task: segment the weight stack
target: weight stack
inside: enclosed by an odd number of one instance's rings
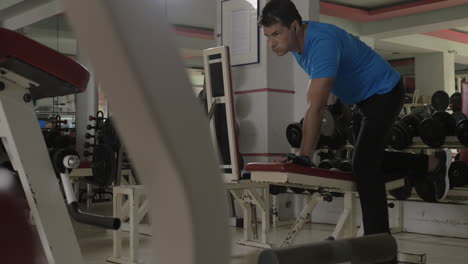
[[[462,92],[462,111],[467,117],[468,115],[468,82],[464,82],[462,85],[461,94]],[[463,149],[463,150],[460,151],[460,160],[462,160],[466,162],[468,162],[468,150]]]

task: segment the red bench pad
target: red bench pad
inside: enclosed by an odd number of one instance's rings
[[[246,165],[245,170],[252,172],[256,171],[269,172],[277,172],[292,173],[327,178],[340,180],[353,181],[353,174],[349,172],[341,172],[328,170],[317,168],[313,168],[302,166],[296,164],[274,163],[250,163]]]
[[[50,48],[20,34],[0,27],[0,67],[14,72],[39,84],[39,87],[32,87],[30,92],[34,100],[35,99],[79,93],[85,91],[89,80],[89,73],[86,68],[74,60]]]

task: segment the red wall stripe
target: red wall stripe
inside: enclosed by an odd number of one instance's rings
[[[386,19],[396,17],[414,14],[436,10],[446,8],[468,4],[468,0],[423,0],[420,1],[384,8],[368,11],[360,9],[323,2],[320,3],[321,13],[322,14],[360,22],[368,22]]]
[[[280,157],[291,153],[241,153],[241,156],[248,157]]]
[[[431,36],[439,38],[453,41],[461,43],[468,44],[468,34],[451,30],[441,30],[439,31],[424,33],[424,35],[426,35]]]
[[[176,25],[174,28],[177,36],[179,36],[191,38],[197,38],[201,39],[214,40],[215,36],[214,32],[211,30],[200,29],[187,27]]]
[[[275,89],[267,88],[264,88],[260,89],[255,89],[251,90],[239,91],[235,92],[236,95],[245,94],[253,93],[266,92],[283,93],[291,94],[295,94],[295,91],[289,90]]]
[[[368,11],[363,10],[355,8],[340,5],[324,2],[320,2],[320,13],[325,15],[337,17],[349,20],[361,22],[366,22],[369,18],[370,16]]]
[[[403,60],[397,60],[389,61],[390,64],[394,67],[410,65],[414,65],[415,63],[415,59],[405,59]]]

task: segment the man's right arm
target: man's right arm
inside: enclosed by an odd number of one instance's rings
[[[299,156],[307,156],[312,159],[312,155],[317,146],[320,134],[321,123],[324,109],[325,109],[335,78],[319,78],[317,79],[311,79],[309,83],[307,101],[308,99],[308,105],[303,124],[303,136]]]

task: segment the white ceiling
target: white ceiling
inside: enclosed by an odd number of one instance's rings
[[[0,10],[8,8],[23,1],[24,0],[1,0],[0,3]]]
[[[166,0],[166,13],[170,22],[174,24],[207,29],[214,29],[216,24],[216,8],[218,0]],[[419,53],[434,52],[434,50],[428,50],[418,47],[414,47],[381,41],[376,41],[375,49],[388,60],[413,57]],[[365,9],[372,9],[412,2],[417,2],[413,0],[355,0],[351,1],[339,0],[328,0],[324,2],[330,2]],[[59,36],[72,36],[71,30],[65,20],[64,16],[59,16],[58,20],[54,17],[48,18],[36,23],[28,28],[33,28],[47,29],[50,31],[48,43],[53,43],[52,38],[56,37],[56,34],[51,32],[57,29],[57,20],[59,23]],[[3,16],[13,12],[21,12],[21,9],[26,9],[33,4],[55,1],[57,0],[0,0],[0,23]],[[198,50],[214,46],[217,42],[207,40],[178,37],[177,40],[179,47],[186,50]],[[456,28],[456,30],[468,32],[468,26]],[[198,64],[202,60],[191,58],[190,63]],[[297,1],[305,1],[303,0],[294,0]],[[65,46],[63,45],[54,45],[57,46]]]
[[[394,60],[398,59],[411,58],[418,54],[434,52],[434,51],[422,48],[412,47],[410,46],[400,45],[383,41],[376,41],[375,44],[375,50],[382,56],[388,60]]]
[[[468,34],[468,26],[464,27],[459,27],[454,29],[454,30]]]

